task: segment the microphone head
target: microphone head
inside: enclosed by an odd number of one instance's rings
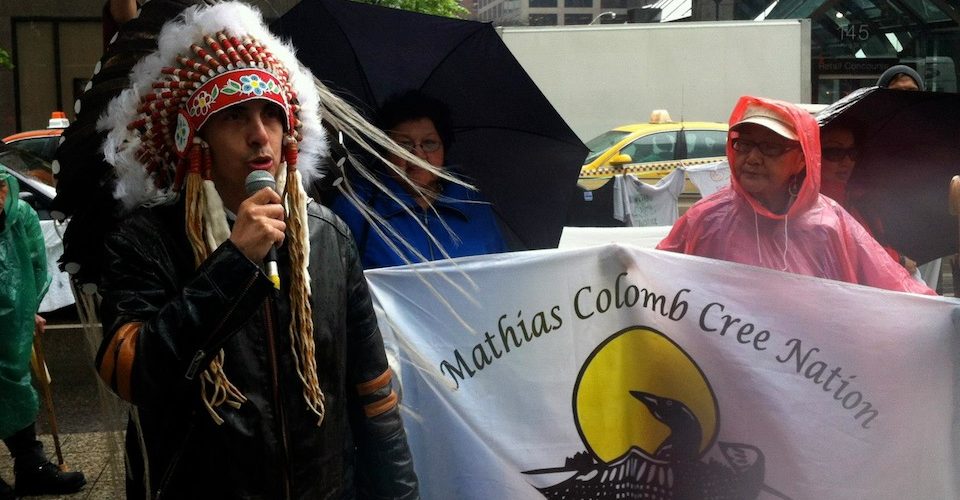
[[[245,189],[248,196],[249,196],[268,186],[276,192],[276,182],[272,174],[264,170],[254,170],[246,177],[245,184]]]

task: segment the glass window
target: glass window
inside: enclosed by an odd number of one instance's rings
[[[620,9],[641,8],[652,3],[648,0],[601,0],[600,3],[602,9]],[[622,14],[626,17],[626,14],[621,12],[617,12],[618,17]]]
[[[593,4],[593,0],[564,0],[564,7],[577,7],[592,8]]]
[[[557,7],[558,5],[557,0],[530,0],[529,5],[531,8],[540,7]]]
[[[51,141],[55,144],[58,138],[39,137],[35,138],[24,139],[12,142],[10,146],[27,151],[32,154],[41,157],[45,157],[45,154]],[[52,149],[55,151],[55,145]]]
[[[625,132],[612,130],[602,134],[587,142],[586,145],[590,151],[583,164],[589,163],[622,140],[629,133]]]
[[[621,149],[621,153],[630,155],[633,163],[643,163],[673,160],[675,157],[675,149],[677,134],[676,132],[662,132],[643,136]]]
[[[0,145],[0,165],[9,170],[15,171],[38,180],[48,185],[55,186],[51,165],[47,162],[40,158],[22,150],[17,149]]]
[[[584,25],[589,24],[593,17],[591,14],[564,14],[564,25]]]
[[[911,13],[921,18],[924,23],[932,23],[942,21],[949,21],[950,17],[934,2],[922,0],[901,0],[909,9]],[[951,1],[943,6],[948,6]]]
[[[726,156],[726,145],[727,133],[723,131],[693,130],[686,130],[685,137],[687,152],[687,158],[693,159],[696,158],[719,157]]]
[[[530,14],[528,17],[528,24],[531,26],[556,26],[558,18],[557,14]]]

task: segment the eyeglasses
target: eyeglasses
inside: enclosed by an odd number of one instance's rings
[[[840,162],[846,157],[853,161],[857,161],[859,157],[859,151],[855,148],[841,148],[830,147],[822,149],[822,157],[826,160],[836,162]]]
[[[797,143],[788,144],[773,142],[755,142],[735,137],[732,141],[732,146],[734,150],[741,153],[748,154],[755,148],[758,148],[761,154],[767,157],[777,157],[782,155],[788,151],[798,147]]]
[[[413,154],[415,154],[416,148],[418,147],[425,153],[432,153],[437,151],[441,148],[442,144],[440,141],[429,139],[419,143],[415,143],[410,141],[397,141],[397,144]]]

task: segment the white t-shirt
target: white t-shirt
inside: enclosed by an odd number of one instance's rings
[[[691,181],[698,189],[704,198],[716,192],[730,184],[730,169],[727,161],[725,160],[719,162],[693,166],[683,167]]]
[[[619,175],[615,177],[614,192],[614,217],[622,221],[628,226],[636,227],[649,226],[670,226],[678,219],[678,199],[684,187],[684,171],[677,169],[661,179],[656,185],[646,184],[633,174]]]
[[[46,247],[47,267],[48,274],[51,278],[50,286],[39,307],[38,312],[43,313],[52,311],[70,305],[74,303],[74,296],[71,288],[69,275],[59,269],[58,261],[63,252],[62,234],[67,226],[66,222],[59,226],[57,222],[50,220],[42,220],[40,225]]]

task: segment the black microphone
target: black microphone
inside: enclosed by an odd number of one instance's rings
[[[272,174],[263,170],[254,170],[246,177],[245,184],[245,189],[248,196],[250,196],[264,188],[268,187],[276,191],[276,182]],[[267,276],[274,285],[275,290],[280,290],[280,281],[277,263],[277,256],[275,244],[272,244],[264,258],[264,263]]]

